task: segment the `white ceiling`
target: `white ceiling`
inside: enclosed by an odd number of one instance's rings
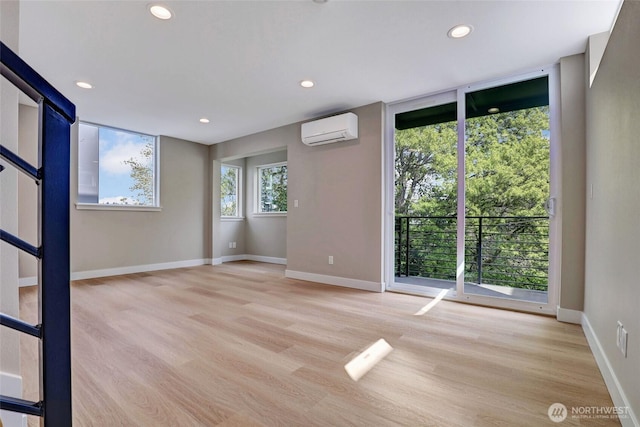
[[[549,65],[568,55],[584,52],[588,35],[608,31],[612,25],[621,0],[471,1],[383,1],[331,0],[323,5],[309,0],[281,1],[164,1],[176,15],[170,21],[160,21],[148,13],[149,1],[20,1],[20,55],[74,103],[81,120],[153,134],[164,135],[210,144],[378,101],[391,102]],[[446,37],[450,27],[462,23],[472,24],[474,31],[467,39],[456,40]],[[314,79],[316,87],[303,90],[298,84],[302,79]],[[95,85],[91,90],[80,89],[73,83],[81,79]],[[199,123],[201,116],[212,120],[207,125]]]

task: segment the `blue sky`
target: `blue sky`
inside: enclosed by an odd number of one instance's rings
[[[142,160],[141,151],[149,140],[154,137],[121,131],[116,129],[100,127],[99,160],[99,203],[119,203],[124,196],[135,203],[136,195],[128,189],[133,185],[130,167],[123,162],[134,157]]]

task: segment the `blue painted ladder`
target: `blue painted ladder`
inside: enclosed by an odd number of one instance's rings
[[[69,236],[70,170],[70,128],[75,119],[75,106],[54,88],[4,44],[0,42],[0,70],[2,75],[39,105],[39,166],[33,166],[0,144],[0,158],[35,181],[38,186],[39,200],[39,214],[38,247],[33,245],[6,231],[0,229],[0,239],[38,258],[39,308],[39,325],[31,325],[13,317],[0,313],[0,325],[34,336],[40,340],[40,401],[34,402],[7,396],[0,396],[0,409],[42,417],[44,427],[67,427],[72,425],[71,366],[70,331],[70,249]],[[0,173],[4,170],[5,166],[0,166]]]

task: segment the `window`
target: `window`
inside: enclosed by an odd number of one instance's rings
[[[221,165],[221,217],[241,217],[240,204],[240,188],[241,168],[237,166],[227,165]]]
[[[286,163],[279,163],[277,164],[266,165],[258,167],[258,213],[287,213],[287,167]]]
[[[79,123],[78,160],[78,204],[88,204],[110,206],[158,207],[157,182],[157,138],[149,135],[87,123]]]

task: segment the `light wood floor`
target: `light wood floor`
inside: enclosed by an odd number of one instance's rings
[[[551,318],[442,301],[421,317],[414,315],[432,299],[392,293],[379,294],[315,284],[284,278],[283,266],[246,262],[240,262],[73,282],[72,291],[73,403],[75,426],[533,426],[556,425],[620,425],[617,420],[568,418],[563,424],[552,423],[546,414],[550,404],[558,402],[570,407],[613,405],[580,326],[561,323]],[[348,377],[343,366],[356,354],[382,337],[395,349],[357,383]],[[32,369],[36,367],[37,342],[26,336],[21,344],[26,398],[37,400],[37,380]],[[36,322],[37,296],[35,288],[22,288],[20,297],[22,319]]]

